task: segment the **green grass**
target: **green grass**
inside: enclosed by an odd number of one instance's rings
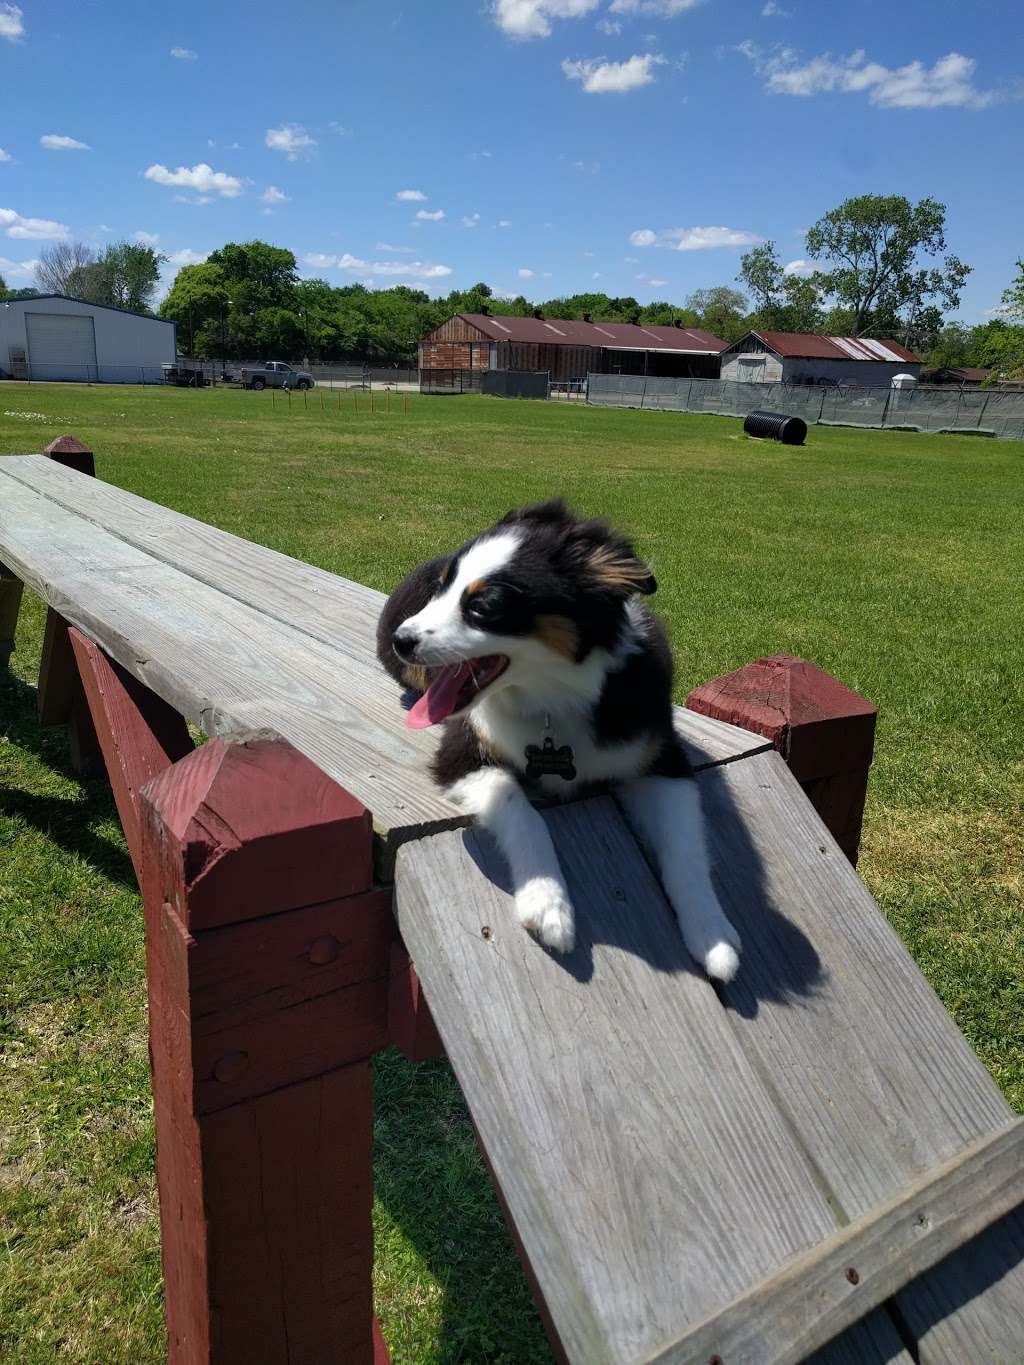
[[[1022,924],[1024,645],[1019,580],[1024,554],[1024,446],[967,439],[814,427],[804,450],[747,441],[731,419],[469,398],[391,400],[391,410],[334,406],[248,394],[4,384],[0,392],[0,452],[31,451],[69,430],[94,448],[100,477],[248,537],[386,590],[410,564],[472,533],[512,505],[557,493],[632,530],[660,578],[656,603],[672,628],[680,699],[695,684],[765,653],[789,651],[811,658],[880,705],[879,729],[860,872],[1015,1108],[1024,1109],[1024,928]],[[11,680],[0,679],[0,983],[5,1061],[0,1082],[0,1355],[13,1361],[152,1362],[161,1358],[161,1307],[145,1041],[141,908],[107,788],[71,777],[63,734],[38,731],[32,694],[43,616],[35,600],[24,608]],[[461,1099],[443,1062],[415,1069],[390,1054],[378,1059],[376,1299],[397,1363],[546,1361],[540,1330],[477,1156]]]

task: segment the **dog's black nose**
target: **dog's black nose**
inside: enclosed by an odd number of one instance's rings
[[[418,636],[413,632],[403,633],[401,627],[393,636],[393,648],[398,657],[404,661],[410,661],[414,655],[418,642]]]

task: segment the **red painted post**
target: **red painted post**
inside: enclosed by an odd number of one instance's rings
[[[67,634],[68,623],[51,607],[47,613],[37,693],[40,722],[44,725],[67,724],[72,769],[83,778],[103,775],[103,762],[96,734],[82,688]],[[86,475],[95,476],[95,463],[93,451],[72,435],[66,433],[49,444],[42,453],[46,458]]]
[[[372,1314],[372,1098],[368,1057],[386,1044],[389,959],[394,936],[389,894],[372,889],[371,829],[367,811],[284,741],[235,744],[212,740],[152,780],[141,797],[143,885],[147,932],[152,1068],[170,1365],[385,1365],[388,1356]]]
[[[16,630],[23,590],[23,582],[0,562],[0,668],[7,668],[10,656],[15,650]]]
[[[689,709],[745,728],[772,740],[852,864],[856,865],[869,772],[872,760],[877,707],[814,664],[794,656],[778,655],[762,658],[734,672],[709,681],[692,691],[685,702]]]
[[[94,453],[74,436],[67,434],[53,440],[44,450],[42,454],[58,463],[95,477]]]
[[[417,973],[402,942],[396,941],[391,952],[391,976],[389,992],[389,1017],[388,1024],[390,1039],[412,1063],[431,1060],[445,1055],[445,1049],[424,996]]]
[[[93,641],[72,626],[63,632],[73,650],[77,668],[138,881],[142,880],[141,836],[139,803],[141,790],[152,778],[192,751],[194,747],[184,719],[176,710],[109,658]]]

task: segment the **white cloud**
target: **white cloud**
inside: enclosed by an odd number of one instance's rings
[[[591,279],[597,280],[603,278],[602,272],[595,271],[592,275]]]
[[[22,240],[60,240],[69,236],[69,226],[56,221],[24,217],[11,209],[0,208],[0,232],[4,232],[9,237]]]
[[[32,259],[24,261],[15,261],[0,255],[0,275],[9,280],[15,278],[31,278],[38,263],[37,259]]]
[[[598,21],[596,26],[598,30],[608,36],[614,36],[620,34],[623,26],[621,22],[603,18]]]
[[[518,278],[525,280],[533,278],[535,276],[535,272],[531,269],[527,268],[519,268],[517,271]]]
[[[748,231],[719,226],[698,226],[686,228],[669,228],[656,233],[650,229],[639,229],[630,234],[630,243],[638,247],[661,246],[680,251],[687,251],[758,245],[764,239]]]
[[[337,136],[346,137],[353,135],[353,129],[334,120],[328,122],[328,129]]]
[[[477,227],[480,220],[480,213],[473,213],[472,215],[462,216],[462,225],[466,228],[472,229]]]
[[[174,202],[178,202],[190,205],[207,205],[213,202],[212,196],[206,195],[173,195]]]
[[[438,222],[445,218],[445,211],[441,209],[434,211],[420,210],[416,211],[416,220]]]
[[[551,36],[550,19],[581,18],[598,7],[600,0],[495,0],[492,11],[496,23],[510,37],[519,40]]]
[[[471,160],[488,159],[492,157],[492,152],[488,150],[483,150],[479,151],[476,151],[469,154]]]
[[[137,231],[134,235],[134,240],[141,245],[147,246],[155,249],[159,243],[159,234],[142,231]]]
[[[14,42],[24,36],[23,12],[19,6],[9,3],[0,3],[0,37]]]
[[[428,196],[418,189],[404,189],[397,192],[395,196],[396,201],[401,202],[425,202]]]
[[[396,245],[383,242],[376,242],[375,250],[392,253],[408,253],[412,254],[416,252],[416,247],[401,245]]]
[[[784,267],[783,273],[786,275],[792,275],[806,278],[814,274],[817,268],[814,263],[805,259],[801,258],[789,262]]]
[[[302,125],[288,123],[275,128],[266,129],[265,144],[269,149],[285,153],[289,160],[294,161],[310,154],[310,149],[317,145],[316,140],[310,136]]]
[[[170,55],[176,59],[186,61],[194,61],[198,59],[198,54],[193,50],[177,46],[170,49]]]
[[[14,158],[0,146],[0,163],[9,162]]]
[[[652,287],[658,288],[664,286],[669,282],[665,279],[657,278],[652,277],[648,279],[647,283]]]
[[[497,221],[497,227],[502,229],[511,227],[512,225],[511,220],[503,219]]]
[[[197,252],[189,248],[184,248],[167,254],[168,263],[179,267],[189,265],[205,263],[210,253],[206,252]]]
[[[90,150],[89,145],[74,138],[64,135],[48,134],[40,137],[40,145],[47,150],[56,151],[67,151]]]
[[[450,266],[415,261],[407,262],[381,261],[368,262],[355,257],[348,253],[341,254],[309,253],[303,257],[304,263],[317,268],[335,268],[361,274],[371,271],[374,275],[401,276],[422,279],[433,279],[448,276],[453,272]]]
[[[613,0],[609,10],[614,13],[651,15],[662,18],[673,18],[698,6],[703,0]]]
[[[199,199],[184,199],[183,202],[210,202],[208,196],[215,193],[227,198],[237,197],[242,191],[242,182],[239,178],[214,170],[208,163],[199,163],[191,168],[181,166],[173,171],[158,162],[144,171],[144,178],[165,186],[193,189],[199,194]]]
[[[625,263],[631,264],[635,264],[639,263],[639,259],[631,256],[627,256],[623,258]]]
[[[266,205],[271,206],[280,204],[290,202],[290,197],[277,187],[273,185],[268,185],[261,196],[261,201]]]
[[[772,17],[787,18],[791,17],[791,12],[782,8],[775,0],[767,0],[761,11],[762,17]]]
[[[564,73],[569,80],[580,80],[586,93],[623,93],[654,82],[653,66],[666,64],[666,58],[659,54],[648,53],[641,55],[637,54],[622,62],[612,62],[599,59],[573,60],[566,59],[561,64]]]
[[[765,88],[769,93],[805,97],[821,93],[866,93],[871,104],[892,108],[987,107],[1000,99],[998,91],[977,89],[972,83],[976,61],[952,51],[940,58],[929,68],[918,59],[902,67],[891,68],[868,60],[862,48],[845,57],[834,58],[827,53],[802,63],[796,50],[788,47],[775,48],[766,53],[749,39],[738,45],[737,50],[752,62],[758,74],[765,78]]]

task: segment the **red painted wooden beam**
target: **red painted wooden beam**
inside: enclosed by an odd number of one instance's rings
[[[372,1099],[369,1057],[388,1042],[388,995],[393,928],[389,893],[372,888],[370,820],[363,807],[284,741],[229,745],[214,739],[153,779],[142,795],[142,878],[147,930],[151,1047],[170,1365],[386,1365],[387,1352],[372,1313]]]
[[[762,658],[734,672],[709,681],[692,691],[685,702],[689,709],[745,728],[768,738],[780,752],[841,847],[855,866],[857,860],[869,771],[872,761],[877,707],[814,664],[794,656],[778,655]]]

